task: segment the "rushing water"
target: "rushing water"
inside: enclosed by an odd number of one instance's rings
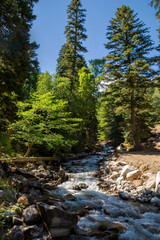
[[[77,233],[81,234],[81,236],[86,236],[85,238],[81,237],[80,240],[85,239],[107,239],[105,236],[93,237],[94,233],[98,232],[99,228],[106,225],[107,230],[119,229],[119,240],[160,240],[160,213],[153,208],[146,204],[132,203],[128,201],[121,200],[119,197],[111,195],[107,195],[107,193],[99,189],[97,185],[98,181],[93,175],[94,172],[98,170],[102,163],[103,159],[112,149],[110,148],[105,148],[103,152],[96,155],[90,156],[87,158],[79,160],[73,160],[66,163],[62,166],[69,175],[68,181],[58,186],[52,193],[53,195],[64,199],[67,194],[72,194],[75,198],[75,200],[72,199],[65,202],[70,210],[75,212],[80,210],[87,206],[93,207],[93,210],[86,212],[88,213],[80,218],[77,227]],[[85,189],[79,190],[74,190],[75,185],[76,186],[80,184],[89,186]]]

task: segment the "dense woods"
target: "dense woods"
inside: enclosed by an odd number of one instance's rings
[[[30,1],[24,0],[7,0],[0,3],[0,119],[0,154],[12,156],[27,156],[31,155],[38,156],[51,156],[63,153],[79,152],[85,149],[91,149],[99,142],[103,141],[110,142],[114,145],[124,144],[139,149],[149,136],[150,128],[160,122],[160,90],[159,67],[159,56],[149,57],[153,49],[159,50],[159,46],[155,46],[149,34],[149,30],[132,9],[124,5],[117,9],[107,28],[104,55],[101,59],[91,59],[88,65],[85,59],[86,48],[84,43],[87,38],[87,31],[85,27],[86,11],[83,7],[80,0],[71,0],[67,10],[67,24],[64,32],[66,39],[59,52],[56,73],[52,75],[47,72],[41,74],[36,54],[37,43],[30,41],[30,31],[33,22],[36,18],[33,13],[33,8],[37,0]],[[152,1],[150,5],[156,9],[156,17],[159,22],[159,1]]]

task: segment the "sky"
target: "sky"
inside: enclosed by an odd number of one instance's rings
[[[87,62],[92,59],[105,57],[107,55],[107,51],[104,46],[106,42],[106,37],[107,27],[111,18],[114,18],[116,10],[123,5],[130,6],[138,16],[146,25],[150,31],[151,38],[158,46],[158,22],[155,16],[155,10],[149,6],[150,0],[81,0],[82,7],[87,10],[86,15],[86,21],[84,26],[87,30],[87,34],[88,38],[83,45],[87,48],[88,52],[84,54],[84,56]],[[37,51],[41,72],[47,71],[51,74],[56,72],[57,59],[62,45],[67,41],[64,34],[65,27],[67,23],[67,13],[66,15],[67,6],[70,4],[71,0],[39,0],[39,2],[35,5],[34,9],[34,13],[37,17],[33,24],[31,31],[31,41],[36,41],[40,45]],[[152,55],[153,55],[157,52],[153,52]]]

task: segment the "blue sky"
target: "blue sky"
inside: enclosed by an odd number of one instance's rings
[[[155,16],[155,10],[148,5],[151,0],[81,0],[83,8],[87,10],[86,15],[87,13],[85,27],[87,29],[87,33],[88,39],[84,43],[88,51],[84,56],[87,62],[91,59],[101,58],[107,55],[107,52],[103,45],[106,43],[106,29],[108,25],[111,18],[113,18],[118,7],[125,5],[129,6],[137,13],[139,18],[143,21],[150,30],[150,34],[153,41],[158,45],[158,33],[156,29],[158,29],[158,22]],[[58,57],[59,51],[61,47],[65,42],[64,30],[67,23],[67,15],[66,13],[67,7],[71,0],[39,0],[34,9],[34,14],[37,15],[37,19],[34,21],[33,26],[31,32],[31,40],[36,42],[41,45],[37,51],[38,59],[40,64],[41,72],[49,71],[50,74],[55,73],[56,69],[56,61]]]

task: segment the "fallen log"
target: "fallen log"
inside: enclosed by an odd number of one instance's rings
[[[30,162],[45,161],[53,161],[60,162],[61,159],[59,157],[53,156],[55,157],[30,157],[14,158],[10,158],[10,159],[8,158],[0,159],[0,162],[5,162],[20,163]]]

